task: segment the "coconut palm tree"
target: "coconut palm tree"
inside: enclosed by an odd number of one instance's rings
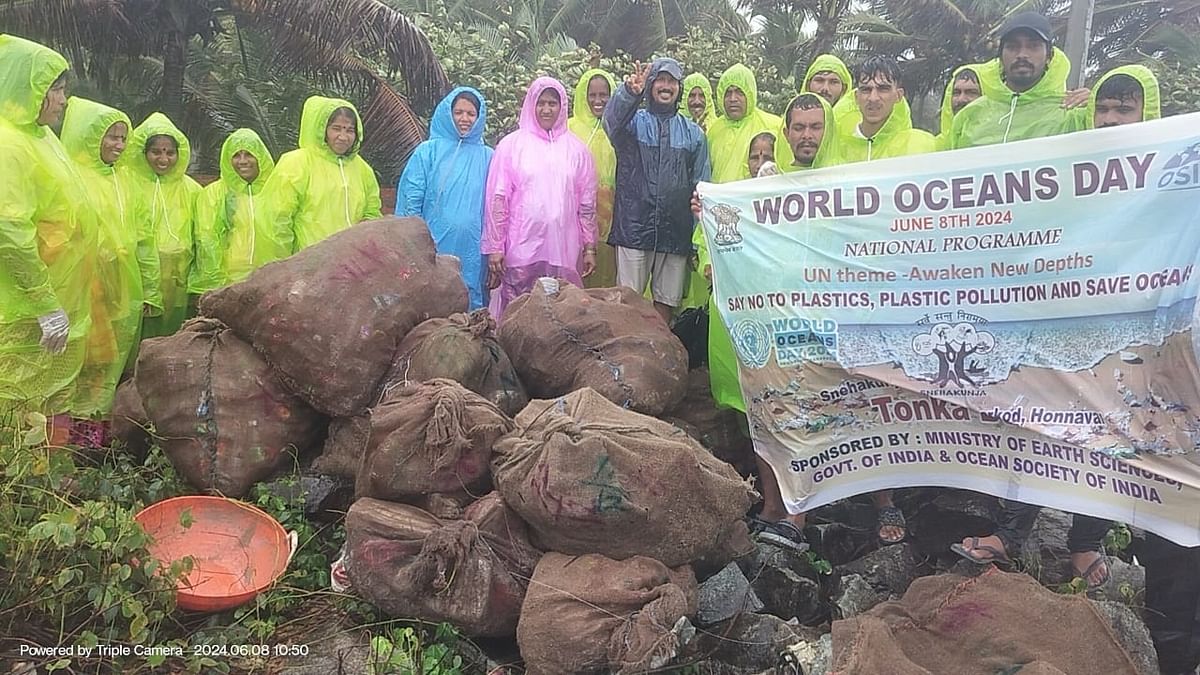
[[[128,74],[157,78],[158,86],[144,99],[129,107],[163,110],[183,124],[188,135],[222,131],[245,118],[228,116],[231,111],[263,117],[263,107],[252,92],[264,90],[253,82],[289,83],[296,80],[352,98],[361,104],[364,123],[373,140],[367,152],[387,179],[422,139],[425,127],[414,110],[428,110],[448,88],[446,77],[423,32],[404,15],[379,0],[0,0],[0,32],[12,32],[56,46],[67,53],[83,78],[97,84],[101,99],[107,86],[129,90]],[[243,62],[242,82],[204,66],[205,62],[230,57],[229,51]],[[250,69],[250,52],[257,54],[254,72]]]

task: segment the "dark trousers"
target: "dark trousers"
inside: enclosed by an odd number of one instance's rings
[[[1015,556],[1028,538],[1042,507],[1013,501],[1005,501],[1001,511],[996,536],[1000,537],[1009,556]],[[1071,554],[1099,550],[1110,527],[1109,521],[1075,513],[1068,535],[1067,547]]]
[[[1145,546],[1138,551],[1138,559],[1145,567],[1146,589],[1146,621],[1155,645],[1162,675],[1192,674],[1200,663],[1200,548],[1186,548],[1147,532]]]

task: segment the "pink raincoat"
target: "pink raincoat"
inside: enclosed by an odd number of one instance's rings
[[[497,146],[489,170],[486,189],[486,208],[482,247],[483,255],[504,254],[504,271],[500,286],[492,292],[491,313],[499,319],[510,300],[530,291],[537,278],[544,276],[561,278],[582,287],[580,268],[582,250],[596,241],[596,208],[597,176],[592,155],[584,144],[567,129],[568,99],[562,83],[550,77],[540,77],[531,84],[523,103],[518,130],[503,138]],[[551,131],[543,130],[536,117],[536,100],[547,89],[557,90],[562,106]]]

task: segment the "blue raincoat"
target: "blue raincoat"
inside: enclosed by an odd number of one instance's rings
[[[408,161],[398,185],[395,212],[397,216],[419,216],[425,220],[436,243],[438,253],[456,256],[461,262],[462,274],[470,294],[470,309],[484,307],[486,289],[481,248],[486,181],[493,152],[483,141],[487,104],[479,91],[468,87],[457,87],[439,103],[431,119],[430,138],[419,146]],[[473,95],[479,103],[479,114],[474,124],[465,136],[460,135],[453,121],[452,108],[455,97],[464,92]]]

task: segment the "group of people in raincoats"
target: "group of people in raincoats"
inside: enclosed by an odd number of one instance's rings
[[[778,114],[762,109],[754,71],[739,63],[728,68],[715,84],[666,57],[636,68],[621,81],[599,68],[583,72],[571,93],[555,78],[538,77],[526,91],[517,128],[491,149],[485,140],[488,102],[480,90],[460,85],[443,98],[432,115],[429,137],[410,157],[397,186],[395,213],[423,217],[440,252],[458,257],[472,309],[488,306],[499,320],[508,304],[545,275],[595,287],[623,285],[645,294],[666,321],[681,310],[707,306],[713,281],[704,237],[697,227],[696,185],[1030,139],[1159,117],[1158,83],[1147,68],[1129,65],[1103,75],[1092,90],[1066,90],[1070,63],[1054,43],[1048,21],[1034,12],[1012,16],[1000,31],[997,58],[956,68],[945,88],[938,137],[914,127],[898,62],[870,56],[852,72],[836,55],[820,55],[808,67],[800,90]],[[275,161],[260,137],[248,128],[234,131],[221,148],[220,179],[202,190],[186,173],[191,153],[187,137],[164,115],[156,112],[135,127],[125,113],[92,101],[65,97],[66,59],[42,45],[0,34],[0,257],[0,412],[29,409],[93,420],[102,418],[142,336],[171,334],[189,314],[189,298],[244,278],[255,268],[298,251],[382,211],[374,170],[361,157],[362,119],[348,101],[314,96],[304,104],[298,148]],[[1005,560],[1029,535],[1039,507],[1009,503],[996,534],[965,539],[954,550],[980,565]],[[805,514],[787,514],[771,466],[758,461],[764,504],[752,521],[757,536],[803,549]],[[746,412],[727,328],[716,317],[707,325],[712,394],[718,405]],[[1108,523],[1079,515],[1068,541],[1077,573],[1095,586],[1110,574],[1099,547]],[[874,495],[880,541],[893,544],[907,536],[904,517],[885,490]],[[1181,590],[1148,572],[1148,595],[1200,597],[1200,583]],[[1197,652],[1181,646],[1174,663],[1196,665]],[[1182,554],[1162,543],[1163,559],[1177,562]],[[60,141],[53,129],[65,112]]]
[[[102,103],[67,95],[68,60],[48,47],[12,35],[0,35],[0,252],[0,418],[6,423],[29,411],[49,416],[52,441],[102,446],[117,385],[133,367],[140,339],[174,334],[193,311],[197,295],[241,280],[257,267],[289,255],[359,221],[380,216],[380,192],[375,173],[358,154],[362,138],[362,121],[351,102],[314,96],[305,103],[298,148],[276,160],[256,132],[244,128],[231,133],[222,146],[219,180],[203,188],[187,174],[192,151],[187,136],[165,115],[156,111],[135,126],[127,114]]]

